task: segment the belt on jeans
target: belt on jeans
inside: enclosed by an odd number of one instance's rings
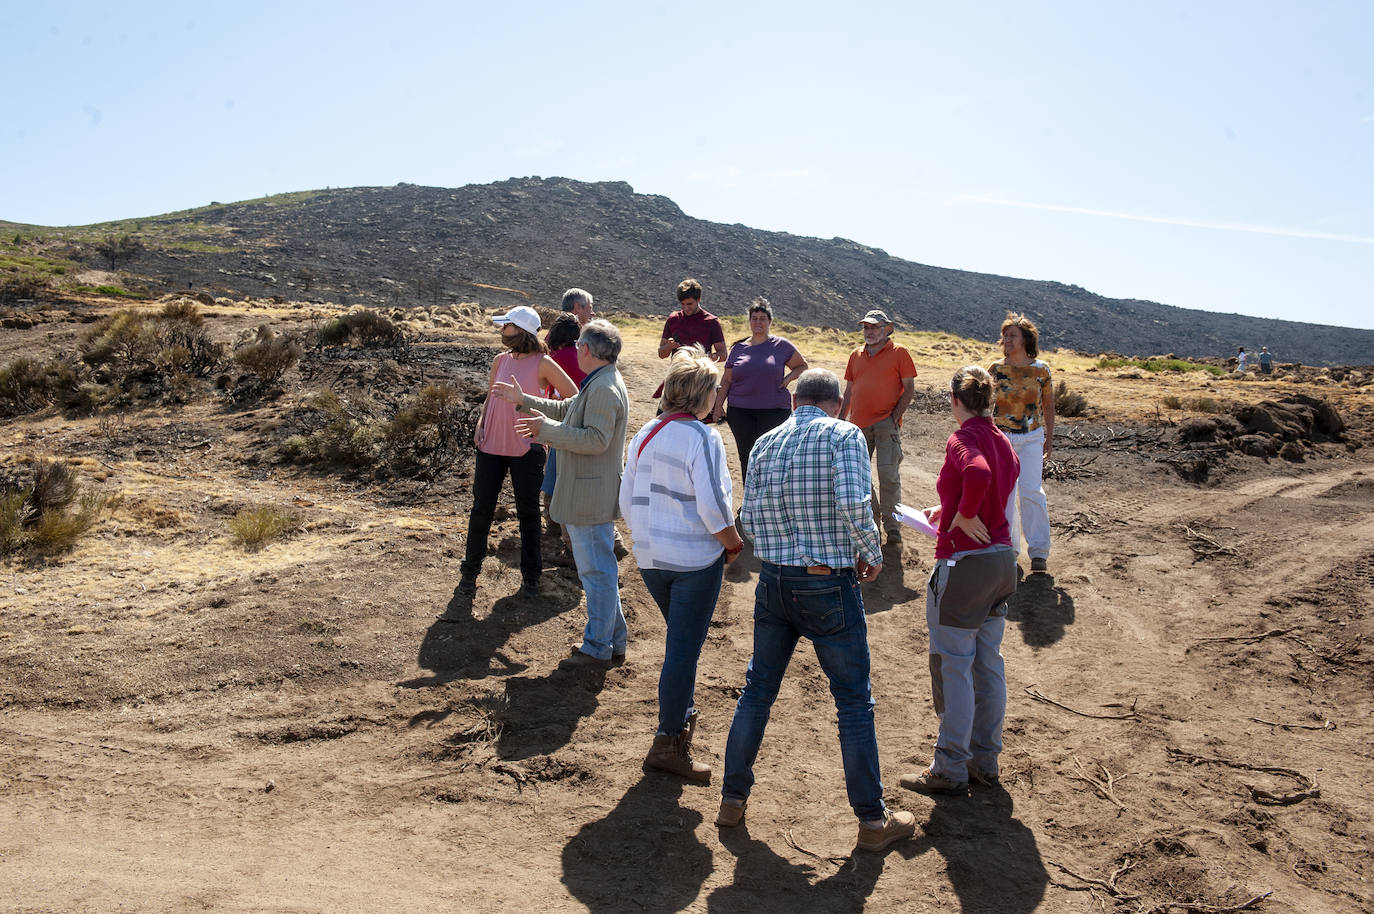
[[[792,566],[772,563],[781,572],[793,573],[798,572],[814,575],[830,575],[842,573],[854,573],[854,567],[846,567],[836,568],[826,565]]]

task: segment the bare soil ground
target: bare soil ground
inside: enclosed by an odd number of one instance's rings
[[[1093,406],[1089,419],[1061,420],[1049,493],[1055,536],[1050,575],[1027,576],[1015,598],[1005,644],[1010,691],[1002,787],[935,801],[900,789],[897,777],[927,762],[937,726],[929,695],[922,597],[933,546],[911,536],[866,591],[882,762],[890,805],[916,812],[918,835],[878,856],[854,852],[831,699],[812,653],[800,648],[773,714],[745,827],[714,828],[724,737],[750,654],[755,560],[747,553],[729,572],[700,665],[698,753],[717,770],[710,789],[640,772],[654,727],[663,624],[629,557],[620,566],[631,635],[628,663],[599,673],[559,665],[585,620],[573,569],[548,567],[540,601],[520,601],[514,516],[500,516],[470,621],[439,623],[454,596],[469,501],[466,460],[432,484],[321,473],[282,463],[275,453],[296,409],[321,388],[394,399],[426,379],[481,384],[494,334],[476,323],[419,315],[410,358],[319,358],[276,399],[238,406],[209,394],[183,407],[136,409],[121,420],[38,414],[0,425],[7,466],[40,455],[74,461],[88,490],[121,496],[92,533],[60,558],[0,564],[0,908],[9,911],[858,911],[1366,911],[1374,909],[1371,680],[1374,642],[1374,412],[1366,389],[1292,381],[1217,381],[1190,374],[1122,379],[1065,355],[1050,362]],[[1245,404],[1297,392],[1329,397],[1350,425],[1344,441],[1308,446],[1303,463],[1211,452],[1206,482],[1186,482],[1171,461],[1183,451],[1161,397],[1207,395]],[[68,350],[90,316],[114,306],[88,301],[0,333],[0,360]],[[905,429],[907,501],[929,504],[951,419],[941,411],[912,413]],[[225,520],[256,503],[293,507],[306,522],[298,534],[251,553],[230,542]],[[305,327],[318,315],[288,304],[224,303],[206,310],[223,339],[258,323]],[[624,371],[631,391],[649,392],[661,373],[652,324],[630,321]],[[987,360],[988,347],[949,344],[915,353],[922,383],[942,386],[958,363]],[[842,370],[840,340],[826,330],[794,338],[815,364]],[[648,397],[637,398],[631,432],[653,414]]]

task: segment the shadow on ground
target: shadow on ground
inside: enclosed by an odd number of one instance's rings
[[[1008,621],[1019,625],[1024,643],[1033,648],[1047,647],[1061,640],[1065,634],[1066,627],[1073,624],[1075,619],[1075,606],[1073,598],[1062,588],[1055,586],[1053,575],[1038,573],[1029,575],[1019,583],[1016,593],[1008,601]]]
[[[701,814],[679,803],[686,785],[677,779],[654,774],[641,777],[604,818],[584,825],[569,841],[562,852],[563,881],[572,895],[593,912],[651,911],[672,912],[684,910],[696,900],[706,879],[713,872],[712,853],[695,834],[702,821]]]

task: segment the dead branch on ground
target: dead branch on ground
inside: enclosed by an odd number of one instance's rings
[[[1094,454],[1084,458],[1049,459],[1044,462],[1042,474],[1042,478],[1059,481],[1088,477],[1095,477],[1099,475],[1097,471],[1091,468],[1091,464],[1101,455]]]
[[[792,829],[789,828],[784,830],[783,835],[785,842],[791,847],[799,852],[815,859],[825,861],[834,864],[843,864],[850,858],[839,856],[824,856],[811,851],[801,846],[794,837]]]
[[[1200,639],[1195,644],[1221,642],[1248,643],[1256,643],[1271,637],[1276,637],[1292,633],[1298,629],[1294,627],[1292,628],[1271,630],[1262,634],[1242,636],[1212,637]]]
[[[1245,784],[1253,800],[1261,805],[1292,805],[1306,799],[1320,797],[1320,790],[1315,778],[1294,769],[1277,766],[1261,766],[1222,758],[1201,756],[1186,752],[1175,747],[1168,747],[1167,752],[1172,759],[1194,765],[1201,764],[1216,764],[1238,769],[1280,775],[1292,778],[1302,786],[1300,790],[1284,794],[1276,794],[1251,784]]]
[[[1032,687],[1024,687],[1023,691],[1035,700],[1056,706],[1077,715],[1089,718],[1098,719],[1117,720],[1140,719],[1135,709],[1136,701],[1132,702],[1129,712],[1123,715],[1106,715],[1083,712],[1063,704],[1045,695]]]
[[[1194,554],[1194,562],[1220,555],[1239,557],[1239,553],[1234,548],[1223,543],[1215,537],[1194,528],[1186,524],[1177,523],[1172,525],[1176,529],[1183,531]]]
[[[1127,810],[1127,806],[1118,799],[1114,792],[1114,784],[1127,775],[1115,775],[1104,765],[1099,761],[1094,760],[1103,773],[1104,777],[1100,779],[1086,772],[1078,758],[1074,756],[1073,761],[1079,772],[1077,775],[1072,774],[1066,775],[1071,779],[1086,783],[1093,787],[1103,798],[1108,800],[1118,807],[1118,815]]]
[[[1297,729],[1310,730],[1333,730],[1337,729],[1337,725],[1329,719],[1324,720],[1323,724],[1318,725],[1314,724],[1289,724],[1265,720],[1260,718],[1250,717],[1248,720],[1271,726],[1278,727],[1287,730]]]
[[[1066,538],[1072,538],[1078,534],[1099,532],[1104,526],[1111,526],[1124,525],[1125,521],[1115,518],[1107,518],[1093,512],[1078,512],[1066,520],[1052,520],[1050,525],[1066,532]]]
[[[1141,912],[1141,914],[1171,914],[1171,912],[1182,912],[1182,914],[1228,914],[1248,910],[1252,910],[1260,903],[1273,894],[1272,890],[1263,893],[1237,905],[1215,905],[1197,902],[1168,901],[1154,906]]]

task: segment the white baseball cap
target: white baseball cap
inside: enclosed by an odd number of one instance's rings
[[[497,326],[510,323],[532,334],[537,334],[541,326],[541,320],[536,310],[528,306],[517,306],[505,314],[492,319]]]

